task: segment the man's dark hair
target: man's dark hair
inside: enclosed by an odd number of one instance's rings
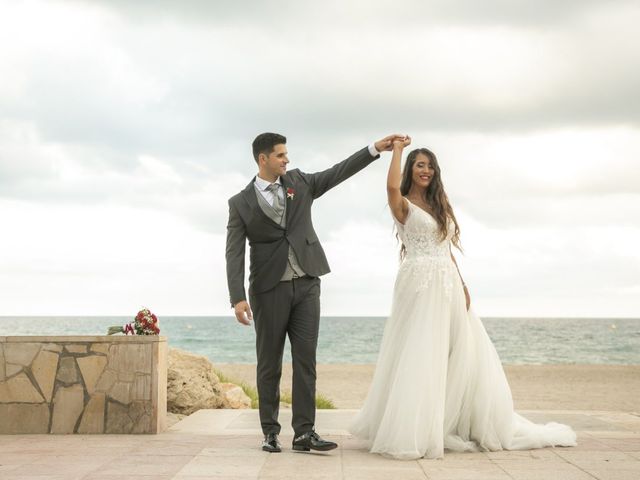
[[[252,144],[253,155],[257,164],[258,162],[258,158],[260,153],[265,153],[267,156],[273,152],[275,145],[280,144],[286,144],[286,137],[276,133],[271,133],[267,132],[259,135],[255,138]]]

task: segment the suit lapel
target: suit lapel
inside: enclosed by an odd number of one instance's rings
[[[286,174],[282,176],[281,175],[280,180],[283,187],[285,198],[285,210],[286,220],[288,221],[293,213],[296,204],[293,200],[294,195],[289,196],[289,192],[293,193],[294,191],[292,184],[289,177]]]

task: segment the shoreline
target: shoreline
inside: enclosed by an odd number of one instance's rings
[[[640,414],[640,365],[547,364],[549,365],[503,365],[513,395],[514,407],[518,410],[587,410],[633,412]],[[375,364],[317,364],[317,391],[333,401],[336,408],[355,409],[360,408],[366,397],[375,368]],[[215,363],[214,366],[226,375],[238,381],[243,381],[255,387],[255,364],[247,364]],[[291,363],[284,363],[281,384],[281,390],[291,390],[291,381],[292,369]]]

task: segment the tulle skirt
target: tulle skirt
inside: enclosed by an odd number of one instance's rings
[[[394,288],[392,311],[386,322],[373,380],[365,403],[349,427],[352,434],[364,440],[371,452],[399,459],[442,458],[445,449],[453,451],[485,451],[531,449],[554,445],[576,446],[576,434],[569,426],[557,423],[536,424],[515,413],[510,389],[498,355],[479,317],[471,310],[467,311],[462,283],[450,258],[419,258],[405,260],[400,267]]]

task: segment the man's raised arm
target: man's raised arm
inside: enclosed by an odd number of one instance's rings
[[[397,137],[402,137],[402,135],[393,134],[386,137],[360,150],[341,162],[324,171],[313,173],[301,173],[306,182],[310,185],[314,199],[319,197],[327,191],[353,175],[364,168],[377,158],[381,152],[391,150],[393,141]]]

